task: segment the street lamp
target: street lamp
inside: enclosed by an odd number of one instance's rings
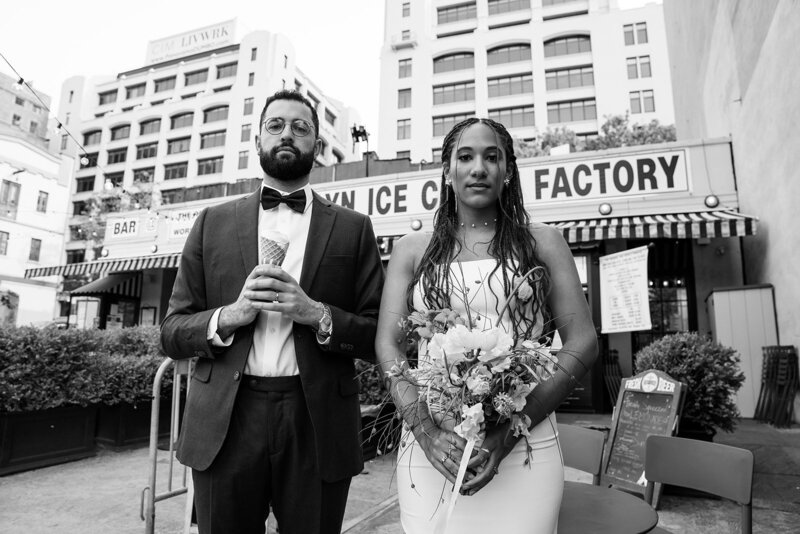
[[[354,145],[364,140],[367,144],[366,157],[366,168],[365,173],[368,178],[369,174],[369,161],[370,157],[369,150],[369,135],[364,126],[358,126],[354,124],[351,129],[351,134],[353,141]],[[354,148],[355,151],[355,145]]]

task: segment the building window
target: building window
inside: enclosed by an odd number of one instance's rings
[[[240,141],[243,142],[248,142],[250,141],[252,125],[250,124],[244,124],[241,128],[241,132]]]
[[[111,141],[126,139],[130,137],[130,125],[122,125],[124,126],[119,126],[111,129]]]
[[[432,162],[437,163],[441,163],[442,151],[442,147],[432,148]]]
[[[155,170],[154,166],[148,168],[137,169],[133,171],[133,183],[136,184],[145,183],[149,183],[153,182]]]
[[[62,135],[61,140],[60,150],[64,151],[67,147],[68,140],[69,136],[67,135]]]
[[[20,97],[15,97],[15,104],[24,108],[25,100]]]
[[[648,78],[652,76],[651,70],[650,57],[648,56],[639,56],[639,69],[641,78]]]
[[[40,258],[41,245],[42,241],[40,239],[32,238],[31,243],[29,256],[29,260],[38,262]]]
[[[405,150],[403,151],[398,151],[396,154],[396,159],[410,159],[410,152],[409,150]]]
[[[126,161],[127,153],[127,148],[128,147],[114,150],[109,150],[107,154],[107,164],[112,164],[121,163]]]
[[[37,204],[36,211],[43,213],[46,213],[49,196],[49,193],[44,191],[39,191],[37,200]]]
[[[80,168],[82,169],[96,167],[98,158],[98,153],[86,153],[81,159],[80,164]],[[83,162],[85,158],[85,163]]]
[[[84,133],[83,140],[83,146],[89,146],[94,145],[100,143],[101,139],[101,130]]]
[[[401,35],[401,39],[402,41],[406,41],[410,40],[411,34],[410,30],[402,30]]]
[[[626,59],[627,67],[627,75],[628,79],[634,79],[638,78],[637,57],[631,57]]]
[[[559,56],[583,53],[591,51],[591,42],[589,36],[573,36],[569,37],[559,38],[548,41],[544,45],[544,53],[545,57],[555,57]]]
[[[575,0],[542,0],[542,5],[545,6],[549,6],[561,4],[571,2]]]
[[[411,89],[402,89],[398,91],[398,108],[400,109],[407,108],[411,107]]]
[[[206,133],[201,135],[201,149],[211,148],[225,145],[226,131],[217,131]]]
[[[126,99],[130,99],[139,97],[144,95],[146,86],[145,83],[143,83],[130,86],[126,87]]]
[[[117,98],[117,90],[116,90],[99,93],[98,98],[99,102],[97,103],[102,106],[116,102]]]
[[[402,17],[409,17],[410,15],[410,2],[404,2],[402,5]]]
[[[167,77],[155,80],[154,85],[154,92],[157,93],[172,89],[174,89],[176,84],[176,76]]]
[[[105,181],[104,186],[109,184],[114,187],[118,187],[122,186],[123,182],[124,174],[123,172],[113,173],[105,174]]]
[[[632,114],[637,114],[642,112],[641,99],[641,93],[638,91],[629,92],[630,110]]]
[[[235,62],[231,63],[217,66],[217,79],[225,78],[230,77],[236,76],[237,72],[237,68],[238,64]]]
[[[207,123],[225,120],[228,118],[228,106],[219,106],[217,107],[208,109],[204,111],[204,117],[203,122]],[[246,104],[247,100],[245,100],[245,110],[246,108]]]
[[[95,179],[94,175],[89,177],[82,177],[76,179],[76,193],[88,192],[93,191]]]
[[[496,97],[500,97],[519,94],[529,94],[533,93],[532,76],[531,72],[524,74],[505,77],[491,78],[488,81],[488,96],[491,98]]]
[[[161,119],[154,119],[146,121],[140,123],[140,135],[144,135],[156,133],[160,132]]]
[[[257,58],[257,48],[251,48],[251,61],[255,61]]]
[[[336,122],[336,115],[332,113],[329,109],[326,108],[324,113],[325,119],[330,125],[335,126]]]
[[[206,82],[208,78],[208,69],[201,70],[195,71],[185,74],[185,81],[184,85],[187,86],[193,85]]]
[[[400,140],[406,139],[410,139],[411,133],[411,120],[409,119],[397,120],[397,139]]]
[[[152,143],[137,145],[136,159],[138,160],[156,157],[157,153],[157,148],[158,142]]]
[[[9,233],[4,231],[0,231],[0,255],[7,255],[8,244],[9,238]]]
[[[238,169],[246,169],[248,166],[249,154],[249,150],[244,150],[246,151],[240,151],[239,153],[238,164]]]
[[[549,124],[590,120],[596,119],[596,104],[594,99],[588,99],[578,101],[566,102],[548,103],[548,120]]]
[[[454,71],[474,68],[474,54],[470,53],[458,53],[438,57],[440,58],[434,58],[433,65],[434,73],[438,73]]]
[[[30,124],[29,129],[29,133],[34,134],[35,134],[38,128],[38,123],[35,121],[31,121]]]
[[[489,118],[501,123],[508,128],[513,128],[532,127],[535,125],[534,110],[534,106],[519,107],[493,110],[489,110]]]
[[[188,162],[179,163],[167,165],[164,166],[164,180],[169,180],[183,178],[187,177],[188,167]]]
[[[252,114],[253,112],[254,102],[254,98],[250,97],[252,98],[247,98],[244,100],[243,115],[247,116]],[[227,118],[227,108],[226,111],[225,118]]]
[[[654,94],[652,90],[646,90],[642,92],[643,108],[645,113],[653,112],[655,111],[654,98]]]
[[[548,91],[570,88],[589,86],[594,86],[593,71],[593,66],[588,66],[546,71],[546,81],[546,87]]]
[[[163,190],[161,191],[162,199],[162,204],[173,204],[180,203],[184,201],[185,189],[179,188],[180,189]]]
[[[193,120],[193,112],[176,115],[171,118],[171,129],[176,129],[184,127],[188,127],[192,126]]]
[[[14,114],[12,118],[12,125],[17,126],[19,126],[21,121],[21,116],[16,114]]]
[[[647,27],[645,22],[623,25],[624,41],[626,46],[637,44],[644,44],[648,42]]]
[[[640,44],[648,43],[647,27],[645,22],[635,24],[636,29],[636,33],[637,43]]]
[[[214,174],[222,172],[223,162],[223,156],[218,157],[198,160],[198,170],[197,172],[198,176],[203,175]]]
[[[70,90],[69,93],[68,99],[68,103],[72,103],[73,102],[74,94],[74,90]]]
[[[433,104],[435,105],[466,101],[474,101],[475,97],[475,83],[473,81],[437,86],[433,86]]]
[[[250,72],[248,76],[248,86],[253,86],[254,84],[254,73]]]
[[[73,216],[80,216],[86,214],[86,201],[73,201]]]
[[[190,137],[181,138],[170,140],[168,140],[168,144],[167,153],[172,154],[188,152],[190,148]]]
[[[438,19],[438,24],[444,24],[465,20],[476,19],[476,5],[473,1],[472,3],[443,7],[437,9]]]
[[[522,44],[496,48],[488,51],[487,59],[488,65],[495,65],[521,61],[531,60],[531,54],[530,45]]]
[[[521,10],[530,8],[530,0],[488,0],[488,9],[489,15],[492,15]]]
[[[433,135],[434,137],[446,135],[454,125],[470,117],[474,116],[474,113],[464,113],[462,114],[458,114],[445,116],[433,117],[432,121],[433,131]]]
[[[398,78],[404,78],[412,76],[412,59],[402,59],[398,61]]]
[[[66,263],[69,264],[82,263],[85,259],[85,249],[77,249],[71,250],[66,251],[67,256],[66,259]],[[80,238],[72,240],[81,240]]]

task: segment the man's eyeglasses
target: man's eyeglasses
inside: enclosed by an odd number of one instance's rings
[[[287,121],[284,119],[279,117],[267,118],[263,124],[267,132],[273,135],[279,135],[284,131]],[[294,119],[290,124],[291,130],[294,135],[298,137],[304,137],[313,132],[313,125],[302,119]]]

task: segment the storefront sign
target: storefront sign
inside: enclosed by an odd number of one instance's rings
[[[625,196],[653,194],[688,190],[688,176],[685,150],[679,150],[605,158],[588,158],[584,160],[574,160],[520,168],[520,174],[524,198],[540,202],[561,201],[577,199],[609,198]]]
[[[221,47],[233,42],[235,35],[235,19],[216,24],[158,40],[149,42],[147,50],[146,63],[148,65],[186,56]]]
[[[169,213],[168,218],[168,240],[185,240],[191,230],[195,220],[201,211],[198,207],[197,209],[179,210]]]
[[[118,239],[131,238],[138,236],[140,228],[139,219],[138,217],[130,217],[126,218],[108,218],[106,221],[106,226],[105,239],[110,241]]]
[[[437,207],[439,196],[439,180],[424,178],[402,182],[388,183],[383,185],[357,186],[344,189],[325,189],[320,191],[322,195],[332,202],[355,210],[373,217],[377,217],[404,214],[417,214],[432,211]]]
[[[599,269],[601,285],[601,333],[610,333],[648,330],[652,328],[649,306],[647,267],[648,248],[644,246],[621,252],[600,257]]]

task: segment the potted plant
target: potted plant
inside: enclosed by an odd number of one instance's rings
[[[739,415],[734,396],[746,378],[738,365],[740,360],[737,352],[695,332],[681,332],[662,337],[636,353],[635,365],[637,374],[649,369],[660,370],[686,385],[682,416],[679,422],[678,435],[711,441],[717,429],[732,433]]]
[[[39,329],[32,327],[7,327],[0,328],[0,426],[2,433],[0,448],[0,475],[51,465],[94,455],[94,437],[97,403],[102,392],[103,384],[97,367],[91,363],[97,344],[97,338],[82,335],[78,330],[59,330],[54,327]]]

